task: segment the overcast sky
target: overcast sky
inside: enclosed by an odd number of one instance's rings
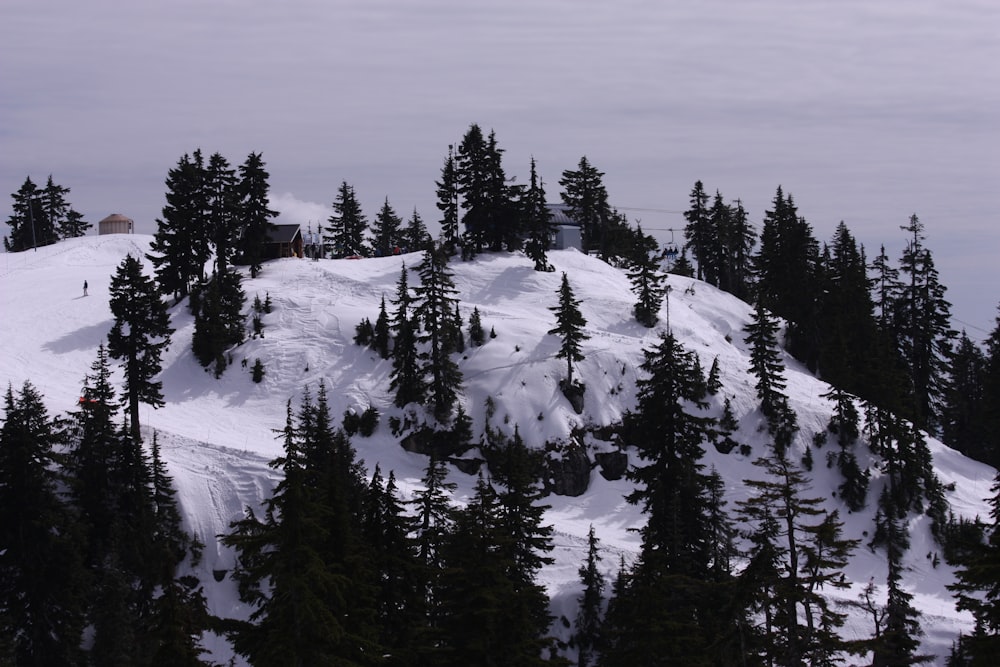
[[[1000,294],[1000,3],[995,0],[706,0],[695,2],[557,0],[167,0],[144,2],[101,0],[2,0],[0,12],[0,220],[9,218],[13,194],[28,176],[42,186],[49,175],[71,190],[68,201],[92,223],[116,211],[134,218],[139,232],[152,233],[164,202],[166,173],[185,152],[223,153],[235,167],[252,151],[264,153],[274,198],[286,222],[324,219],[342,180],[353,185],[370,219],[386,197],[404,218],[416,208],[430,225],[438,222],[434,186],[449,145],[459,141],[471,122],[496,131],[507,174],[525,182],[533,155],[552,201],[559,201],[559,176],[584,156],[603,173],[612,203],[647,228],[680,228],[693,183],[743,201],[758,227],[778,185],[791,194],[820,241],[827,241],[842,219],[873,256],[882,244],[898,262],[910,214],[918,214],[959,325],[977,340],[994,328]]]

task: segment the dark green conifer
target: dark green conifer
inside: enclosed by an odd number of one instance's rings
[[[153,280],[145,275],[140,260],[130,255],[121,262],[111,280],[109,305],[115,321],[108,335],[108,352],[110,357],[121,361],[124,372],[124,385],[123,402],[127,405],[133,439],[141,441],[139,414],[140,402],[156,408],[163,407],[162,382],[154,379],[162,369],[162,352],[169,345],[173,331],[170,325],[169,315]]]
[[[79,545],[81,537],[76,527],[76,518],[58,491],[63,481],[56,460],[56,448],[64,442],[59,424],[49,416],[40,393],[27,381],[16,395],[9,385],[3,401],[3,423],[0,429],[0,545],[0,646],[0,663],[9,660],[9,664],[78,664],[82,658],[80,650],[84,621],[86,581]]]
[[[561,337],[562,343],[556,357],[566,359],[567,365],[567,377],[564,383],[565,387],[573,387],[573,362],[583,361],[582,342],[588,339],[589,335],[585,333],[584,328],[587,322],[579,308],[580,302],[576,299],[565,272],[562,275],[560,287],[557,291],[559,298],[558,305],[548,308],[555,313],[556,321],[556,326],[548,331],[548,335],[555,335]]]

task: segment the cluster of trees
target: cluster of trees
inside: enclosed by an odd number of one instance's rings
[[[62,239],[83,236],[92,225],[84,220],[82,214],[74,210],[66,197],[70,193],[70,188],[56,184],[50,174],[44,188],[39,188],[28,176],[17,192],[12,194],[12,213],[7,222],[11,231],[10,236],[4,236],[4,248],[10,253],[52,244]]]
[[[950,308],[919,218],[914,214],[903,228],[909,238],[895,267],[882,245],[877,256],[870,259],[842,221],[830,242],[821,244],[791,197],[778,188],[758,239],[739,200],[728,204],[717,191],[711,203],[700,180],[691,191],[685,235],[696,265],[682,267],[693,275],[764,308],[785,322],[784,348],[830,384],[907,419],[963,453],[1000,467],[1000,340],[991,337],[982,350],[965,334],[952,330]]]
[[[551,548],[551,527],[542,526],[537,451],[527,448],[517,435],[509,439],[493,433],[489,447],[491,477],[480,476],[473,496],[463,508],[451,503],[446,463],[431,456],[420,487],[409,501],[401,499],[392,472],[386,478],[377,466],[368,478],[345,431],[331,422],[324,385],[320,385],[314,400],[307,390],[297,414],[289,402],[285,427],[280,431],[284,454],[272,463],[283,475],[260,517],[250,510],[223,539],[238,552],[237,578],[241,596],[254,610],[249,621],[229,624],[236,649],[255,665],[321,664],[396,665],[543,664],[554,643],[549,634],[548,596],[535,579]]]
[[[154,434],[150,455],[133,436],[127,418],[119,421],[116,392],[110,382],[109,354],[102,346],[87,378],[78,410],[64,418],[49,417],[40,393],[27,381],[18,392],[9,387],[3,400],[4,421],[0,434],[0,597],[0,663],[14,665],[202,665],[200,640],[210,621],[200,583],[193,573],[202,546],[183,530],[174,491]]]
[[[897,433],[881,435],[876,457],[887,479],[870,548],[884,551],[889,565],[883,604],[877,601],[879,585],[873,581],[854,604],[872,621],[869,638],[842,636],[846,613],[826,599],[825,590],[845,587],[844,569],[859,541],[845,538],[839,512],[824,510],[822,498],[810,493],[805,462],[793,461],[779,430],[757,460],[761,477],[743,480],[752,493],[732,511],[727,508],[723,479],[703,465],[704,447],[727,439],[725,420],[712,416],[711,394],[718,389],[694,356],[667,331],[645,355],[636,406],[620,426],[624,441],[639,454],[627,477],[636,485],[626,500],[641,507],[646,517],[638,558],[622,563],[610,587],[602,573],[600,541],[592,530],[579,572],[582,589],[575,619],[562,619],[572,630],[569,647],[553,638],[553,619],[536,575],[550,559],[552,526],[543,525],[542,452],[523,441],[515,424],[509,437],[487,425],[480,444],[490,475],[479,474],[473,497],[461,507],[450,502],[446,464],[432,453],[421,482],[408,500],[399,495],[392,472],[365,474],[344,429],[333,426],[323,385],[314,400],[307,391],[297,414],[287,407],[283,456],[273,461],[284,477],[260,517],[249,510],[224,539],[239,554],[237,575],[243,599],[256,609],[249,622],[229,626],[238,651],[255,664],[387,664],[391,665],[568,664],[563,656],[572,647],[581,666],[661,663],[782,665],[836,664],[850,655],[870,655],[874,665],[915,664],[928,659],[919,652],[921,630],[910,592],[901,587],[902,557],[909,546],[903,518],[922,503],[935,504],[938,490],[933,473],[923,469],[915,487],[907,487],[922,451]],[[977,526],[954,558],[967,569],[960,571],[960,603],[978,614],[977,632],[956,645],[955,664],[984,664],[997,642],[995,580],[990,573],[1000,555],[1000,516]],[[779,367],[757,387],[761,403],[784,406]],[[764,347],[776,347],[774,336],[747,333]],[[848,430],[833,417],[830,433]],[[773,422],[795,432],[794,419]]]
[[[245,340],[245,323],[242,311],[246,300],[240,274],[232,265],[241,264],[248,266],[252,278],[261,271],[264,245],[278,212],[268,209],[269,179],[261,154],[252,152],[236,171],[220,153],[213,153],[206,163],[199,148],[190,155],[185,154],[168,174],[166,200],[148,258],[155,267],[156,281],[162,294],[172,294],[177,301],[190,295],[189,307],[196,320],[192,346],[196,357],[203,366],[213,365],[217,378],[229,364],[225,350]],[[210,261],[211,274],[205,273]]]

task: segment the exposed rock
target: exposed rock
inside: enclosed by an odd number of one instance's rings
[[[547,491],[560,495],[574,497],[582,495],[588,488],[592,465],[584,446],[576,443],[572,443],[564,448],[555,456],[549,456],[546,460],[546,468],[545,485]]]
[[[471,475],[477,474],[485,461],[480,458],[471,458],[467,459],[459,458],[449,458],[448,462],[452,464],[460,471],[466,474]]]
[[[628,468],[628,457],[626,453],[622,451],[595,453],[594,457],[599,469],[600,474],[607,480],[614,481],[623,478]]]

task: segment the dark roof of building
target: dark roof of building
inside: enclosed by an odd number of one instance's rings
[[[569,215],[569,207],[564,204],[545,204],[551,214],[551,224],[556,225],[560,225],[579,226],[579,223]]]
[[[277,224],[268,230],[267,238],[269,243],[291,243],[300,233],[300,224]]]

